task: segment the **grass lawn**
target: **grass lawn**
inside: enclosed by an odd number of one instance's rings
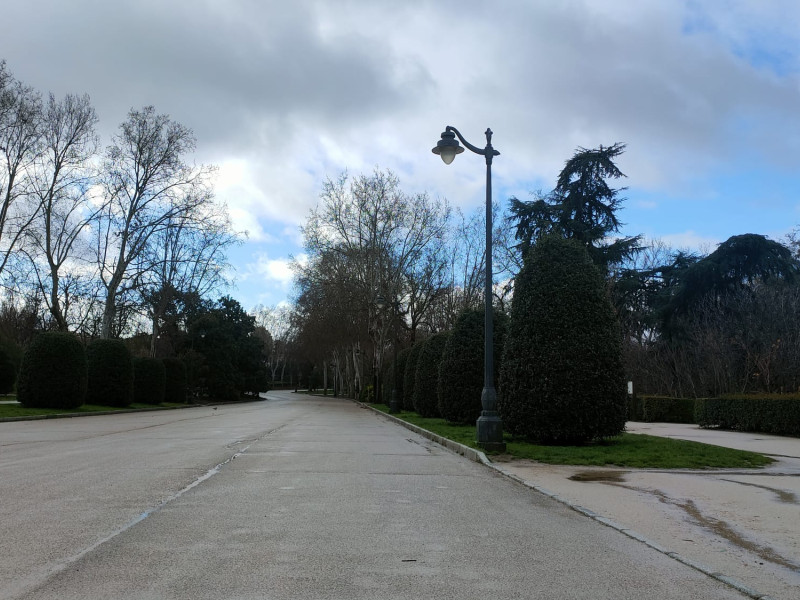
[[[638,434],[623,434],[600,443],[594,443],[581,446],[543,446],[517,440],[506,434],[507,454],[517,459],[527,459],[550,464],[600,466],[616,466],[637,468],[690,469],[717,468],[758,468],[774,462],[771,458],[759,454],[700,443]],[[477,448],[475,425],[456,425],[441,419],[421,417],[415,413],[405,411],[394,415],[401,419],[469,447]],[[388,407],[384,405],[372,405],[379,410],[388,413]]]
[[[126,408],[96,405],[84,405],[75,409],[26,408],[18,404],[0,404],[0,418],[30,416],[36,416],[52,414],[65,414],[86,413],[132,409],[173,408],[184,406],[186,404],[170,403],[164,403],[157,405],[135,403]]]

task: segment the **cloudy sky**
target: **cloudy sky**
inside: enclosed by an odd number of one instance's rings
[[[800,2],[791,0],[183,0],[0,0],[0,55],[16,78],[46,93],[89,93],[98,113],[104,146],[132,107],[151,105],[194,130],[198,143],[195,161],[219,166],[216,195],[227,202],[237,229],[249,231],[248,242],[230,255],[237,269],[237,288],[231,292],[248,310],[258,303],[276,304],[291,294],[288,257],[303,252],[298,227],[315,204],[325,177],[371,172],[376,166],[395,171],[405,192],[426,192],[472,211],[484,201],[483,159],[467,152],[447,168],[430,151],[446,125],[455,125],[473,144],[484,146],[484,130],[491,126],[499,155],[493,166],[495,199],[526,198],[532,190],[550,190],[563,163],[578,148],[625,142],[628,150],[619,162],[629,188],[621,215],[627,233],[662,239],[676,247],[710,248],[734,234],[758,233],[779,239],[800,223]]]

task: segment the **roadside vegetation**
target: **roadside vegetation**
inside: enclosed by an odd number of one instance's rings
[[[581,445],[543,445],[527,442],[506,434],[506,454],[513,459],[526,459],[548,464],[594,466],[614,466],[634,468],[669,469],[743,468],[759,468],[772,463],[774,459],[759,454],[689,441],[677,440],[639,434],[623,433],[603,440]],[[413,412],[403,411],[393,416],[466,446],[478,449],[475,426],[451,423],[439,418],[424,418]],[[387,405],[373,405],[378,410],[389,413]],[[489,455],[496,460],[501,457]]]
[[[143,403],[133,403],[125,407],[106,405],[84,404],[79,407],[71,409],[45,408],[37,408],[27,407],[20,404],[0,404],[0,419],[7,418],[39,416],[66,414],[76,414],[119,411],[125,411],[133,409],[145,409],[149,410],[175,408],[186,406],[186,403],[182,404],[169,402],[159,404]],[[3,399],[10,400],[14,398],[8,397]]]

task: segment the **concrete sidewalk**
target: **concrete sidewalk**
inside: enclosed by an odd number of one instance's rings
[[[707,571],[734,578],[754,591],[789,600],[800,598],[800,439],[766,435],[701,429],[695,425],[628,423],[627,431],[694,441],[768,454],[777,460],[768,468],[753,470],[729,470],[679,471],[555,466],[526,461],[514,461],[497,464],[497,468],[572,505],[612,522],[619,528],[646,539],[649,544],[694,563]]]

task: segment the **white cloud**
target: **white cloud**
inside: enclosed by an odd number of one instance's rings
[[[688,250],[705,254],[711,253],[722,240],[697,234],[694,230],[688,230],[684,232],[661,235],[659,239],[674,249],[684,250]]]
[[[699,223],[692,232],[670,234],[669,203],[655,197],[710,195],[709,175],[752,169],[756,177],[764,165],[790,173],[800,172],[800,38],[795,25],[800,17],[800,5],[789,0],[756,3],[744,0],[710,3],[670,1],[567,0],[559,2],[448,0],[409,3],[362,0],[228,1],[224,3],[144,0],[137,3],[31,0],[4,5],[3,18],[14,25],[0,39],[0,56],[17,77],[43,91],[89,93],[98,110],[104,145],[130,108],[150,104],[196,131],[198,161],[220,166],[216,195],[228,204],[235,228],[248,231],[253,249],[269,244],[269,254],[238,268],[245,282],[259,277],[287,287],[286,259],[279,255],[281,243],[290,252],[301,245],[298,228],[317,201],[323,180],[347,170],[356,175],[378,166],[396,171],[406,192],[427,192],[469,209],[484,202],[484,160],[468,152],[447,168],[430,151],[446,125],[454,125],[474,144],[483,148],[487,126],[495,132],[494,145],[502,153],[493,163],[494,185],[526,199],[525,191],[552,187],[558,172],[577,147],[626,142],[629,149],[619,162],[631,191],[645,191],[652,236],[675,239],[674,245],[714,243]]]

